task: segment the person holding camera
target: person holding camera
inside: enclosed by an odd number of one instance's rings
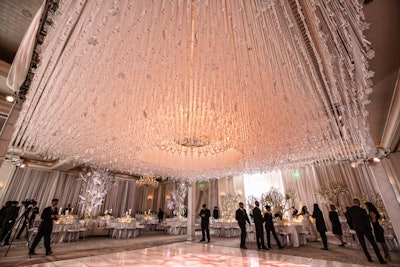
[[[24,216],[25,214],[25,220],[24,220],[20,230],[19,231],[17,235],[16,239],[20,239],[23,232],[27,224],[28,224],[28,226],[27,231],[32,228],[36,217],[36,214],[39,214],[39,208],[35,205],[37,205],[37,202],[34,200],[26,200],[21,203],[25,205],[25,211]]]
[[[17,206],[19,202],[17,201],[8,201],[7,206],[2,213],[1,227],[2,231],[1,235],[0,240],[3,241],[3,245],[9,245],[9,240],[11,235],[11,231],[13,227],[18,216],[19,211],[19,207]]]
[[[46,255],[50,255],[54,252],[51,251],[50,242],[50,238],[52,231],[53,225],[53,221],[58,219],[57,214],[58,216],[58,209],[57,207],[58,203],[58,199],[53,199],[50,206],[44,209],[41,215],[42,222],[39,226],[37,235],[36,236],[29,251],[29,255],[38,255],[35,253],[35,249],[43,236],[44,238],[44,243],[46,251]]]

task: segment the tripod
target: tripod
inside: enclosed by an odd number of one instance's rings
[[[28,213],[28,206],[26,205],[23,213],[15,222],[11,228],[10,228],[5,236],[1,242],[2,242],[8,238],[11,234],[15,226],[17,225],[16,231],[14,233],[9,243],[8,247],[6,251],[5,256],[6,257],[8,253],[16,235],[17,234],[20,227],[22,221],[25,220],[26,220]],[[30,246],[29,243],[28,228],[26,231],[26,237],[28,249],[29,249]]]

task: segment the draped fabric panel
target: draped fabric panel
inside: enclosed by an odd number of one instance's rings
[[[195,214],[199,214],[203,204],[206,204],[208,208],[212,213],[214,206],[218,206],[218,181],[217,179],[213,179],[206,182],[203,182],[205,186],[203,190],[202,191],[200,187],[198,182],[193,185],[196,187],[194,191],[196,200],[195,201],[196,205],[196,209]]]
[[[79,174],[61,172],[29,168],[17,168],[0,202],[3,204],[8,200],[13,200],[22,201],[26,199],[36,199],[41,210],[45,207],[49,206],[52,198],[59,198],[59,207],[65,208],[69,203],[73,209],[77,211],[79,216],[83,216],[82,208],[79,204],[79,195],[82,194],[81,189],[82,180],[79,180]],[[159,206],[166,208],[165,199],[171,190],[170,183],[163,184],[155,191],[149,189],[137,188],[135,180],[117,179],[117,184],[111,188],[104,200],[104,204],[98,207],[94,212],[94,217],[103,214],[105,210],[113,209],[113,215],[117,217],[122,216],[131,208],[133,216],[138,211],[146,211],[153,206],[153,210],[157,211]],[[154,196],[153,202],[148,205],[151,200],[147,199],[149,194]]]
[[[296,201],[300,202],[299,207],[303,205],[307,206],[310,213],[312,212],[314,203],[318,203],[323,213],[329,229],[330,229],[330,224],[328,216],[329,209],[328,204],[324,202],[317,193],[321,187],[325,187],[333,183],[340,183],[348,188],[350,194],[345,194],[341,195],[341,203],[342,207],[348,206],[352,206],[352,199],[355,197],[368,200],[378,192],[375,182],[370,178],[372,177],[365,166],[361,166],[357,168],[353,168],[347,163],[342,163],[340,164],[309,166],[294,170],[288,169],[282,171],[282,178],[285,189],[293,188],[297,193],[297,197]],[[298,173],[301,175],[293,177],[294,172]]]
[[[66,207],[69,203],[76,211],[78,204],[78,198],[81,182],[78,175],[54,171],[46,171],[38,169],[28,168],[18,168],[10,182],[10,183],[6,190],[7,190],[3,196],[2,203],[11,200],[22,201],[26,199],[34,199],[38,202],[38,206],[42,209],[50,205],[52,198],[59,198],[59,207]]]

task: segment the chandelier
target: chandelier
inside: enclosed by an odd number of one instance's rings
[[[365,105],[372,90],[372,72],[368,70],[368,60],[374,56],[362,32],[366,27],[359,1],[284,1],[270,0],[228,1],[172,0],[168,1],[105,1],[100,5],[90,1],[86,4],[65,1],[51,16],[52,23],[43,42],[39,42],[41,55],[17,123],[10,148],[23,152],[31,150],[50,159],[61,159],[76,164],[88,164],[106,167],[111,170],[135,173],[150,171],[161,176],[196,181],[247,173],[261,172],[322,162],[331,162],[364,158],[369,144]],[[157,185],[153,176],[145,175],[138,180],[138,185]]]
[[[159,183],[153,175],[148,174],[144,174],[137,180],[136,181],[136,185],[138,185],[140,187],[152,187],[157,188],[159,185]]]

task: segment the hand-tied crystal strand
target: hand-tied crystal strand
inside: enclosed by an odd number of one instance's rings
[[[92,2],[88,1],[62,2],[46,39],[42,46],[42,60],[36,72],[14,134],[13,148],[35,151],[49,158],[62,158],[78,164],[93,164],[120,171],[135,173],[151,172],[158,175],[193,180],[200,180],[248,172],[266,171],[284,167],[364,157],[365,107],[371,86],[371,74],[366,67],[366,61],[372,54],[361,31],[365,28],[360,6],[349,0],[337,2],[333,1],[194,1],[135,1],[121,3],[117,1]],[[299,22],[305,26],[301,30]]]

